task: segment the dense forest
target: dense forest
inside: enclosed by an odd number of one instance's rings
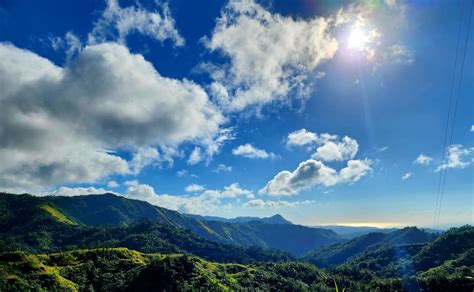
[[[334,291],[337,285],[347,291],[366,291],[370,290],[391,291],[474,291],[474,228],[470,226],[454,228],[439,234],[411,227],[385,232],[370,232],[349,240],[335,234],[334,241],[330,240],[323,244],[319,227],[313,229],[318,232],[308,232],[309,227],[298,226],[277,217],[263,223],[258,218],[244,219],[240,222],[228,222],[192,216],[153,206],[148,203],[125,199],[116,195],[46,198],[1,193],[0,201],[0,291],[40,290],[99,291],[139,291],[248,290]],[[235,229],[256,231],[256,227],[275,232],[277,238],[286,232],[298,235],[286,240],[286,249],[269,248],[267,242],[228,242],[203,236],[185,225],[199,224],[211,234],[220,228],[220,232],[225,232],[224,227],[231,226]],[[306,243],[319,241],[317,247],[303,255],[301,249],[290,247],[291,240],[297,246],[301,237]],[[102,205],[97,204],[97,200],[105,200]]]

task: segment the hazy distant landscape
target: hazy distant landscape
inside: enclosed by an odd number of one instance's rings
[[[66,0],[0,0],[0,291],[318,291],[421,291],[474,291],[474,69],[474,0]]]

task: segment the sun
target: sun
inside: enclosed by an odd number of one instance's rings
[[[352,49],[357,49],[361,50],[365,48],[368,41],[368,37],[366,33],[363,31],[359,29],[355,28],[351,32],[347,41],[348,47]]]

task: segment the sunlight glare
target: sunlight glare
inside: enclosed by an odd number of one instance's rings
[[[366,34],[366,33],[359,29],[353,29],[349,36],[348,41],[348,47],[353,49],[357,49],[361,50],[365,48],[366,43],[368,42],[368,38]]]

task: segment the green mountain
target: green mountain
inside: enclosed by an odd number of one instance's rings
[[[428,245],[424,246],[422,250],[413,258],[413,263],[418,270],[424,270],[441,265],[447,260],[452,259],[469,250],[474,248],[474,227],[467,225],[459,228],[453,228],[443,233],[435,240]]]
[[[221,243],[205,239],[185,229],[169,224],[156,221],[145,221],[124,226],[113,227],[80,225],[77,220],[64,213],[47,200],[26,195],[8,195],[2,194],[0,198],[0,252],[21,250],[33,253],[44,252],[48,253],[80,248],[109,247],[127,247],[139,251],[155,253],[185,253],[199,256],[206,259],[216,261],[246,263],[258,261],[279,261],[293,259],[290,255],[280,251],[270,250],[254,246],[239,246]]]
[[[0,291],[175,291],[334,291],[335,285],[348,291],[472,291],[474,284],[472,280],[474,251],[470,250],[434,269],[422,272],[409,278],[397,277],[375,277],[368,271],[363,269],[353,270],[323,270],[306,263],[296,262],[274,263],[257,263],[248,265],[215,263],[184,254],[146,254],[123,248],[100,248],[75,250],[61,253],[32,255],[22,252],[0,253]]]
[[[278,214],[274,215],[270,217],[266,217],[262,218],[258,217],[248,217],[248,216],[232,218],[225,218],[213,216],[205,216],[190,214],[186,214],[186,216],[206,221],[215,221],[231,223],[245,223],[257,221],[258,222],[274,224],[293,224],[293,223],[285,219],[282,215]]]
[[[89,291],[96,290],[145,291],[241,290],[334,291],[335,283],[349,291],[474,291],[474,229],[471,225],[451,229],[437,236],[414,227],[408,227],[388,233],[371,233],[340,244],[335,244],[315,250],[302,259],[316,264],[298,262],[288,253],[256,246],[234,245],[207,239],[181,227],[177,222],[202,223],[213,232],[227,226],[239,226],[240,232],[249,236],[258,231],[258,239],[267,242],[276,234],[286,234],[288,238],[277,238],[282,249],[301,243],[311,242],[316,235],[307,232],[303,226],[288,224],[272,224],[256,221],[244,223],[230,223],[214,221],[201,221],[164,208],[153,220],[141,213],[156,214],[152,205],[115,196],[85,196],[76,201],[62,198],[38,197],[23,195],[0,194],[0,291],[45,290]],[[104,222],[115,222],[115,224],[86,224],[87,214],[114,214]],[[92,206],[108,197],[112,198],[114,207]]]
[[[79,250],[47,255],[29,255],[22,252],[0,254],[0,290],[21,291],[35,291],[39,290],[62,291],[218,291],[238,290],[265,291],[275,290],[300,291],[314,290],[321,291],[331,291],[332,281],[326,273],[308,264],[300,263],[268,263],[252,265],[222,264],[208,262],[198,258],[180,254],[167,255],[159,254],[146,254],[122,248],[114,249]]]
[[[304,259],[320,267],[329,267],[342,264],[356,257],[369,250],[373,250],[385,244],[401,244],[424,243],[433,239],[435,235],[426,232],[415,227],[407,227],[402,229],[393,231],[389,233],[370,233],[353,239],[343,243],[324,247],[315,250],[305,255]]]
[[[311,228],[299,225],[287,224],[281,224],[283,217],[277,215],[264,220],[241,223],[235,223],[203,220],[196,216],[185,215],[178,212],[155,206],[143,201],[133,200],[112,194],[80,196],[72,197],[36,197],[28,195],[17,195],[0,193],[0,208],[5,210],[6,214],[16,207],[26,209],[30,206],[47,205],[58,213],[62,214],[75,224],[87,226],[125,226],[145,220],[164,223],[190,230],[196,234],[210,240],[222,243],[280,249],[296,255],[300,255],[319,247],[344,241],[342,237],[330,230]],[[279,223],[268,223],[277,221]]]
[[[342,265],[337,266],[331,271],[343,278],[347,278],[362,284],[376,283],[394,290],[399,289],[417,291],[425,287],[431,287],[427,290],[444,291],[472,291],[474,287],[474,236],[474,226],[464,226],[459,228],[453,228],[442,234],[437,239],[424,243],[402,244],[392,244],[388,243],[367,251],[355,258]]]

